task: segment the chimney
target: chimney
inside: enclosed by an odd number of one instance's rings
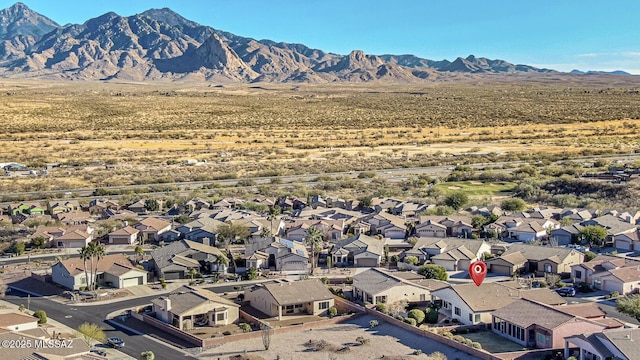
[[[206,237],[204,238],[202,238],[202,242],[204,245],[211,246],[210,243],[210,238]]]
[[[171,301],[168,296],[163,299],[164,301],[164,310],[168,312],[169,311],[171,310]]]
[[[128,221],[125,220],[123,223],[125,227],[129,225]]]

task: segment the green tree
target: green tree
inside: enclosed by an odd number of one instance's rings
[[[418,273],[428,279],[435,279],[443,281],[448,281],[448,275],[445,268],[442,265],[426,264],[421,266]]]
[[[602,245],[607,236],[606,229],[600,226],[592,225],[583,227],[580,231],[580,234],[582,238],[588,242],[592,246],[598,246]]]
[[[268,236],[273,236],[273,232],[274,224],[273,223],[278,217],[281,213],[281,209],[278,205],[274,205],[270,207],[267,215],[267,219],[270,223],[271,228],[269,230],[270,235]]]
[[[469,200],[468,195],[464,192],[460,191],[456,191],[446,196],[444,200],[444,204],[456,210],[460,210],[461,209],[467,204]]]
[[[92,341],[104,342],[106,340],[106,336],[102,328],[95,324],[91,323],[86,323],[86,322],[77,327],[77,331],[87,344],[91,346]]]
[[[46,324],[47,322],[47,316],[45,311],[43,310],[38,310],[33,313],[33,316],[38,318],[38,324]]]
[[[364,196],[359,198],[358,197],[359,204],[358,206],[363,209],[365,208],[369,208],[371,206],[372,202],[372,197],[370,196]]]
[[[250,267],[247,271],[247,279],[250,280],[255,280],[258,276],[258,271],[256,267]]]
[[[149,199],[145,201],[145,208],[146,210],[154,212],[159,210],[159,202],[155,199]]]
[[[183,224],[187,223],[191,221],[191,218],[188,216],[184,214],[181,214],[174,217],[173,220],[179,224]]]
[[[316,260],[315,256],[316,252],[320,250],[320,245],[323,239],[323,234],[318,228],[311,226],[306,231],[306,235],[307,235],[305,240],[307,244],[311,249],[312,253],[312,274],[315,268]]]
[[[425,318],[425,313],[420,309],[413,309],[411,310],[410,310],[407,316],[409,317],[407,318],[411,318],[415,319],[415,320],[418,325],[424,322]]]
[[[14,242],[11,248],[13,253],[14,253],[19,256],[23,254],[25,254],[24,253],[26,249],[26,245],[25,243],[20,241],[15,241],[17,242]]]
[[[588,262],[592,260],[598,255],[593,252],[589,251],[587,251],[584,253],[585,257],[585,262]]]
[[[154,360],[155,358],[155,354],[152,352],[154,351],[145,351],[141,353],[140,358],[142,360]]]
[[[527,205],[524,200],[523,200],[519,198],[510,198],[502,201],[500,205],[501,208],[506,211],[522,211],[526,209]]]
[[[228,221],[221,225],[217,227],[217,239],[221,242],[226,246],[231,243],[243,242],[250,236],[250,231],[246,225],[237,222],[235,223]]]
[[[406,256],[404,259],[404,261],[405,263],[410,265],[414,265],[414,266],[418,264],[419,260],[416,256]]]
[[[44,248],[47,244],[47,240],[45,237],[41,236],[36,236],[38,237],[34,237],[31,241],[31,245],[34,247],[39,248]]]
[[[573,224],[573,220],[571,218],[567,217],[564,217],[559,221],[561,226],[564,227],[569,226]]]
[[[188,273],[188,274],[191,278],[192,282],[193,281],[194,277],[198,272],[195,268],[189,268]]]
[[[472,225],[474,229],[482,229],[487,222],[488,221],[487,217],[486,217],[482,215],[475,215],[472,217],[472,221],[471,225]]]
[[[106,254],[105,247],[100,244],[101,243],[96,242],[92,242],[87,246],[89,247],[91,267],[92,274],[93,276],[91,289],[94,290],[96,289],[97,285],[98,268],[99,262]],[[94,262],[95,259],[95,264]]]
[[[628,315],[634,317],[638,321],[640,321],[640,295],[636,295],[626,296],[618,299],[616,302],[616,309],[620,312]]]
[[[137,245],[134,250],[138,258],[137,261],[139,265],[140,261],[140,257],[141,259],[144,255],[144,251],[142,247],[143,246]]]
[[[90,250],[88,246],[83,246],[78,250],[81,258],[83,261],[83,267],[85,275],[85,280],[87,288],[90,287],[91,281],[91,279],[88,274],[89,270],[87,266],[87,262],[91,257]]]

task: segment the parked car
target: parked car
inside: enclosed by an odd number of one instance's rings
[[[576,295],[576,291],[575,288],[571,287],[563,287],[565,288],[560,288],[555,290],[559,295],[564,296],[568,296],[572,297]]]
[[[115,348],[121,348],[125,346],[125,342],[121,339],[117,337],[111,337],[107,339],[107,344],[112,347]]]
[[[90,353],[96,354],[100,356],[106,357],[107,355],[107,354],[104,350],[96,349],[92,349],[91,348]]]

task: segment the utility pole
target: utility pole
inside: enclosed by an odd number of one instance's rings
[[[27,310],[30,311],[30,294],[28,294]]]

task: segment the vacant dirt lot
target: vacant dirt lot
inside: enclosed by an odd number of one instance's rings
[[[265,352],[261,338],[225,344],[203,353],[198,356],[204,359],[228,359],[229,357],[245,353],[258,356],[268,360],[277,359],[296,359],[315,360],[338,359],[342,360],[381,359],[384,354],[386,360],[390,358],[417,359],[429,359],[428,353],[440,352],[446,355],[448,359],[476,359],[465,353],[391,325],[384,323],[373,329],[368,328],[369,321],[374,318],[367,316],[363,316],[342,324],[334,325],[326,328],[316,329],[278,335],[273,336],[269,350]],[[324,350],[313,351],[308,344],[310,339],[315,345],[324,340]],[[360,345],[356,340],[359,336],[369,340],[368,344]],[[422,350],[423,354],[419,355],[412,355],[416,349]]]

